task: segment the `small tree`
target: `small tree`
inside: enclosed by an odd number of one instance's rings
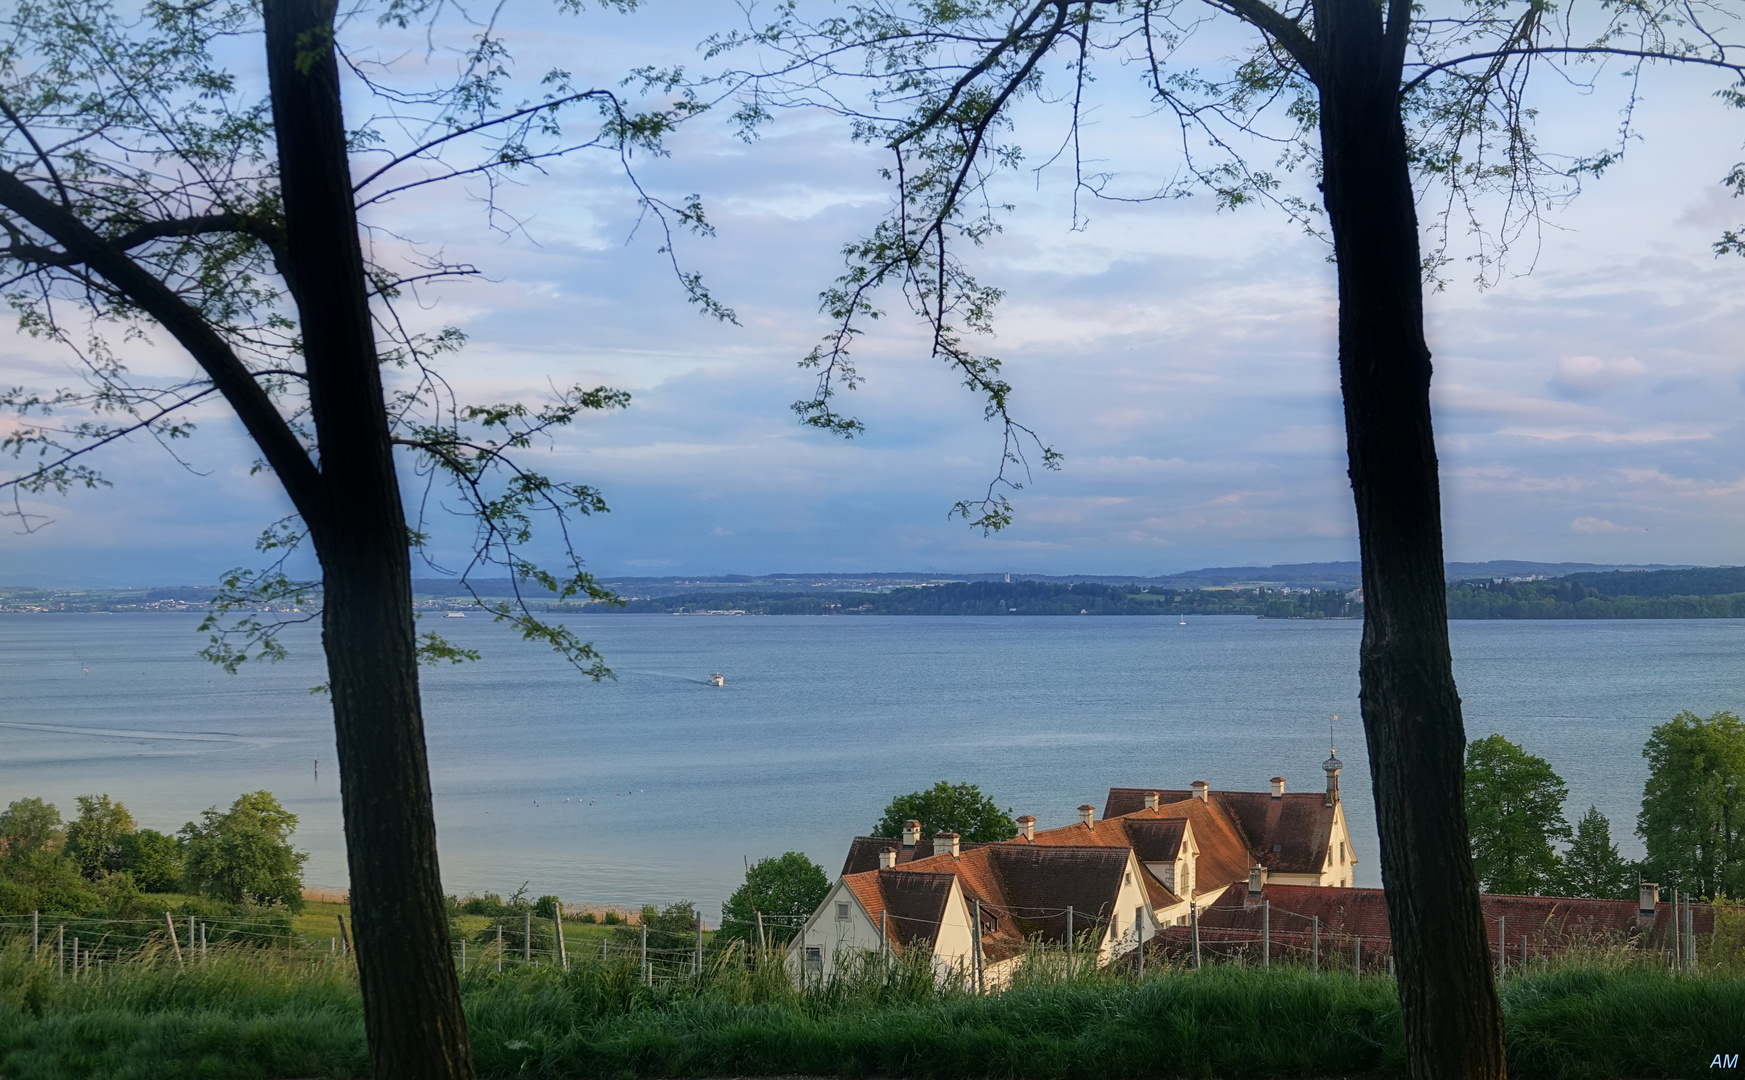
[[[784,928],[790,928],[815,911],[831,887],[824,870],[801,852],[789,851],[780,856],[767,857],[748,867],[744,882],[723,904],[722,936],[755,942],[759,914],[766,920],[766,939],[778,941],[784,937]]]
[[[1011,839],[1017,831],[1009,810],[1001,811],[990,797],[984,796],[976,784],[950,784],[942,780],[929,789],[895,796],[871,834],[880,837],[900,837],[905,822],[916,819],[921,823],[923,839],[940,832],[958,832],[964,841],[983,843]]]
[[[1496,733],[1468,746],[1466,770],[1466,808],[1475,874],[1487,892],[1535,896],[1551,891],[1560,876],[1561,862],[1552,841],[1569,838],[1570,830],[1561,808],[1567,796],[1567,786],[1545,759],[1532,754]]]
[[[303,908],[301,872],[307,855],[292,848],[290,842],[298,817],[283,808],[268,791],[245,793],[223,814],[215,806],[204,812],[201,823],[187,823],[180,832],[186,849],[185,880],[199,892],[228,902],[264,905],[282,904],[295,913]]]
[[[1745,724],[1734,713],[1722,711],[1704,719],[1686,710],[1652,731],[1643,751],[1650,765],[1636,831],[1647,847],[1646,872],[1660,882],[1702,896],[1745,894]]]
[[[76,800],[80,808],[80,815],[66,830],[65,853],[78,865],[84,876],[91,877],[124,869],[123,845],[125,838],[136,831],[136,824],[126,808],[107,794],[78,796]]]
[[[1573,839],[1562,858],[1561,891],[1567,896],[1603,899],[1627,899],[1631,897],[1633,879],[1632,866],[1620,856],[1616,845],[1611,839],[1609,821],[1595,806],[1591,806],[1575,826]]]
[[[4,812],[0,812],[0,855],[14,858],[37,853],[53,853],[59,851],[64,839],[61,816],[55,806],[35,797],[26,797],[12,802]]]

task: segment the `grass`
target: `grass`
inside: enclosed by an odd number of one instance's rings
[[[463,985],[475,1055],[486,1077],[589,1077],[820,1074],[1053,1080],[1059,1078],[1318,1076],[1400,1072],[1404,1063],[1399,1011],[1391,979],[1222,965],[1195,972],[1154,970],[1143,983],[1115,972],[1045,972],[994,996],[936,987],[923,969],[867,969],[824,987],[796,991],[778,969],[720,963],[705,979],[662,987],[643,986],[633,965],[579,963],[567,975],[548,969],[470,972]],[[256,950],[216,950],[208,963],[183,969],[161,956],[111,966],[95,979],[65,980],[15,946],[0,951],[0,1074],[10,1080],[319,1077],[368,1076],[358,995],[348,966]],[[1608,1076],[1706,1076],[1713,1054],[1745,1050],[1745,977],[1679,975],[1641,964],[1605,963],[1563,967],[1513,978],[1504,988],[1512,1075],[1575,1080]]]

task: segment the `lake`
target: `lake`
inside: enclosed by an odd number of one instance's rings
[[[1224,789],[1264,790],[1269,776],[1285,775],[1291,790],[1321,790],[1332,713],[1362,885],[1379,885],[1374,822],[1356,700],[1359,623],[1218,618],[1062,617],[700,617],[601,615],[573,617],[570,626],[596,643],[619,678],[599,685],[484,617],[422,622],[484,655],[482,662],[425,670],[424,693],[445,889],[452,892],[528,890],[602,904],[693,899],[711,915],[742,878],[745,860],[802,849],[835,876],[852,835],[868,831],[892,795],[946,780],[973,782],[1043,828],[1070,823],[1083,802],[1102,805],[1109,786],[1183,788],[1198,778]],[[293,630],[290,660],[228,676],[198,658],[197,616],[0,614],[0,803],[39,794],[72,816],[75,795],[105,791],[126,804],[140,824],[168,831],[247,790],[270,789],[298,814],[309,884],[346,884],[330,713],[310,688],[326,681],[313,627]],[[1745,621],[1456,622],[1451,630],[1469,737],[1499,732],[1547,758],[1569,784],[1572,820],[1593,803],[1607,814],[1627,856],[1642,853],[1632,831],[1646,769],[1640,751],[1650,728],[1677,712],[1745,708]]]

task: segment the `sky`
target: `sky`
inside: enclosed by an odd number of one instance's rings
[[[841,119],[794,109],[745,144],[722,115],[703,115],[672,137],[669,156],[636,162],[646,189],[674,201],[699,193],[717,232],[678,241],[676,257],[739,314],[738,326],[708,320],[688,304],[614,159],[578,154],[498,194],[520,229],[492,231],[473,185],[430,187],[369,211],[365,221],[479,266],[483,276],[419,291],[413,319],[465,330],[470,342],[444,369],[463,400],[536,402],[553,387],[608,385],[629,390],[633,403],[536,448],[528,461],[556,477],[599,487],[612,511],[580,522],[574,542],[592,570],[609,576],[896,570],[1156,574],[1208,566],[1353,559],[1357,553],[1335,369],[1333,272],[1327,246],[1266,205],[1220,212],[1206,196],[1149,203],[1091,202],[1075,230],[1069,169],[1018,169],[997,181],[1003,231],[967,257],[977,277],[1006,291],[985,350],[1003,360],[1016,415],[1065,457],[1014,495],[1015,524],[991,537],[947,516],[954,501],[980,495],[998,465],[1000,438],[894,294],[856,349],[866,383],[842,402],[867,428],[850,442],[799,425],[789,405],[811,395],[812,377],[796,363],[828,329],[817,295],[842,269],[842,245],[866,233],[891,205],[880,152],[851,142]],[[1745,152],[1745,115],[1713,99],[1720,82],[1697,72],[1651,72],[1642,86],[1625,158],[1523,240],[1497,283],[1478,289],[1458,234],[1446,286],[1426,298],[1449,559],[1738,564],[1745,496],[1745,259],[1715,257],[1710,245],[1745,215],[1721,180]],[[213,408],[176,461],[148,439],[113,446],[98,461],[114,486],[25,503],[53,521],[28,534],[0,521],[0,584],[198,584],[258,560],[252,540],[289,508],[226,413]],[[732,8],[654,1],[637,13],[563,16],[532,2],[506,8],[506,39],[521,70],[560,64],[604,86],[642,62],[707,66],[694,47]],[[1093,89],[1085,155],[1118,192],[1147,192],[1179,168],[1174,145],[1131,69],[1109,66]],[[1546,80],[1537,128],[1547,148],[1577,155],[1604,146],[1617,130],[1624,85],[1608,74],[1589,92]],[[0,385],[47,389],[71,382],[68,358],[23,335],[0,332]],[[1061,111],[1037,102],[1019,113],[1017,137],[1031,162],[1044,161],[1063,134]],[[428,505],[436,563],[458,565],[471,531],[438,491]],[[359,23],[347,42],[435,70],[452,61]],[[168,376],[189,362],[159,337],[127,348],[134,369]],[[1286,188],[1312,197],[1312,180],[1297,175]]]

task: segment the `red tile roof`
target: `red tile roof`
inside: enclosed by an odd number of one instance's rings
[[[1287,793],[1276,799],[1268,792],[1211,792],[1203,805],[1216,806],[1234,822],[1245,852],[1240,877],[1245,878],[1249,866],[1258,864],[1280,873],[1319,874],[1326,863],[1335,810],[1325,805],[1324,792]],[[1194,800],[1191,791],[1172,791],[1147,788],[1111,788],[1105,806],[1106,819],[1145,812],[1145,796],[1156,790],[1162,802],[1172,804]]]
[[[930,949],[934,946],[950,893],[953,874],[888,870],[876,870],[843,876],[843,881],[870,916],[875,925],[882,925],[888,934],[887,941],[893,953],[900,955],[908,946]]]
[[[931,837],[923,840],[917,845],[905,847],[900,839],[894,838],[860,836],[853,839],[840,876],[879,869],[879,853],[884,850],[895,850],[897,854],[897,864],[901,865],[918,859],[931,857],[933,850]],[[960,850],[972,849],[982,845],[973,843],[960,843]]]

